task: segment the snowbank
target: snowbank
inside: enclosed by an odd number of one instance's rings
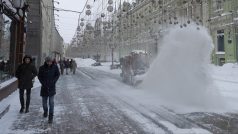
[[[74,58],[74,59],[76,62],[78,67],[92,67],[90,66],[97,61],[94,60],[89,58],[85,59],[79,58]]]
[[[78,67],[88,67],[100,70],[107,72],[113,73],[114,74],[118,74],[118,76],[121,72],[121,69],[115,69],[111,70],[110,68],[111,62],[103,62],[102,61],[101,66],[92,66],[92,64],[96,62],[95,60],[88,58],[89,59],[75,58],[75,60],[77,64]]]
[[[223,80],[227,81],[236,82],[238,83],[238,65],[236,62],[235,64],[231,63],[227,63],[227,64],[222,65],[224,66],[212,66],[213,68],[214,73],[213,78],[217,80]]]

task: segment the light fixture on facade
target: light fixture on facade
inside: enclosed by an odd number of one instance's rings
[[[21,17],[23,17],[25,10],[25,0],[13,0],[12,2],[13,6],[17,9],[17,14]]]
[[[105,15],[104,13],[101,13],[101,16],[102,18],[106,16]]]
[[[86,8],[89,9],[92,7],[90,5],[86,5]]]
[[[113,0],[108,0],[108,4],[111,4],[109,5],[113,4]]]
[[[113,10],[113,6],[109,5],[107,8],[108,13],[109,12],[112,12]]]
[[[89,15],[87,16],[91,15],[91,10],[87,9],[89,10],[86,10],[86,15]]]
[[[81,26],[83,27],[84,26],[84,22],[81,22],[80,25]]]

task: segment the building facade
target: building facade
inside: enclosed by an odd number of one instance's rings
[[[213,55],[213,62],[218,65],[222,65],[225,63],[232,63],[237,62],[238,58],[237,50],[238,48],[238,22],[237,24],[238,18],[238,1],[236,0],[228,0],[224,1],[218,0],[210,0],[210,7],[209,5],[210,11],[210,30],[213,40],[215,47]]]
[[[117,19],[115,20],[117,32],[115,34],[117,41],[121,43],[117,44],[119,49],[117,49],[120,56],[118,57],[122,57],[129,54],[133,50],[142,50],[149,54],[152,60],[157,54],[162,40],[163,35],[166,33],[167,29],[173,26],[178,26],[182,28],[186,28],[186,26],[193,22],[199,25],[203,25],[207,26],[208,25],[207,21],[209,17],[207,13],[208,8],[208,4],[206,1],[198,0],[197,1],[191,0],[184,1],[178,0],[154,0],[150,1],[144,0],[138,0],[134,3],[128,3],[124,2],[121,7],[117,13]]]
[[[38,1],[34,0],[29,0],[29,4],[31,8],[31,10],[28,15],[28,21],[27,28],[28,26],[27,33],[27,41],[26,39],[27,45],[26,50],[26,54],[30,54],[35,60],[35,64],[38,68],[43,63],[46,56],[50,56],[59,60],[61,56],[63,53],[63,40],[59,33],[55,27],[54,11],[53,4],[53,0],[42,0]]]
[[[127,2],[120,3],[119,8],[115,10],[113,15],[109,16],[107,21],[104,21],[103,18],[98,18],[95,24],[95,35],[94,42],[101,45],[92,46],[87,42],[82,43],[82,52],[84,56],[87,53],[91,54],[101,53],[101,60],[110,60],[111,51],[113,50],[115,58],[118,59],[129,54],[132,50],[142,50],[149,54],[152,60],[157,55],[164,35],[170,27],[177,26],[185,29],[189,24],[193,23],[199,26],[203,26],[207,28],[213,40],[214,47],[214,51],[212,55],[212,62],[217,65],[222,65],[225,63],[232,63],[237,62],[238,58],[238,31],[237,27],[238,25],[238,0],[137,0],[131,3]],[[86,33],[81,36],[85,37]],[[97,51],[92,51],[93,48]],[[108,25],[111,24],[111,27]]]

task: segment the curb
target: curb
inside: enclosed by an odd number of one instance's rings
[[[10,108],[10,104],[4,109],[6,110],[3,110],[0,114],[0,119],[8,112]]]
[[[7,97],[16,90],[18,85],[17,84],[17,80],[13,82],[8,85],[7,86],[0,89],[0,101]]]

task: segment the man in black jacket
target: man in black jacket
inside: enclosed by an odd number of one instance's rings
[[[31,89],[33,86],[33,80],[36,75],[37,75],[37,71],[35,66],[31,64],[32,60],[31,56],[26,55],[23,59],[23,63],[20,65],[18,67],[16,71],[16,76],[18,79],[18,85],[20,97],[20,101],[21,105],[20,113],[23,113],[24,109],[25,108],[26,108],[25,111],[25,113],[28,113],[29,111],[30,99]],[[26,88],[26,95],[27,93],[26,102],[26,107],[25,107],[24,102],[24,92]]]
[[[52,63],[54,61],[49,57],[47,57],[46,56],[44,65],[42,65],[39,69],[39,71],[38,78],[42,86],[41,87],[41,91],[40,95],[42,96],[42,100],[44,113],[43,116],[46,117],[48,116],[48,107],[47,102],[49,97],[49,118],[48,122],[51,123],[52,123],[53,119],[54,109],[54,96],[56,93],[56,89],[55,85],[60,75],[59,69],[58,69],[57,65]]]

